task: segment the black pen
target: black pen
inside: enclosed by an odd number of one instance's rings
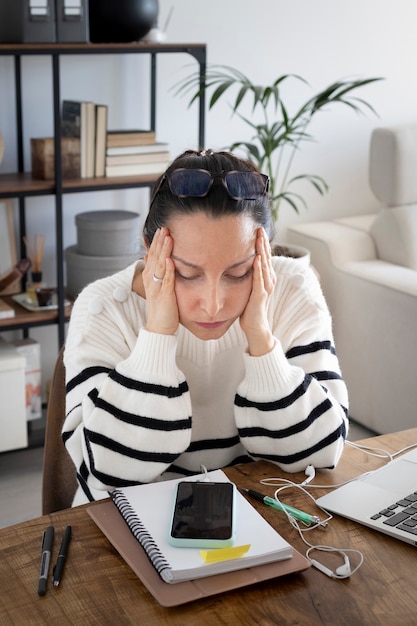
[[[60,583],[62,576],[66,559],[68,553],[68,549],[71,537],[71,531],[72,529],[70,525],[68,525],[64,533],[56,563],[53,569],[53,576],[52,578],[54,587],[57,587]]]
[[[39,596],[44,596],[46,592],[46,588],[47,582],[52,549],[54,536],[54,527],[49,525],[43,533],[42,546],[41,563],[38,587],[38,592]]]

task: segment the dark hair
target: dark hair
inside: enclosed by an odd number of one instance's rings
[[[254,164],[247,160],[243,160],[226,151],[214,152],[210,150],[198,152],[193,150],[187,150],[175,159],[156,183],[154,188],[157,192],[151,205],[143,229],[144,241],[150,246],[157,229],[167,225],[171,217],[178,215],[189,215],[201,212],[214,218],[230,215],[245,214],[251,216],[255,223],[264,228],[269,239],[273,239],[274,231],[269,197],[268,193],[255,200],[236,200],[230,197],[221,181],[215,180],[207,196],[200,198],[194,197],[180,198],[172,194],[167,183],[162,182],[163,177],[178,168],[197,169],[204,169],[214,174],[231,171],[259,171]]]

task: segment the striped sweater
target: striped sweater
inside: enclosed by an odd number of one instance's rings
[[[339,460],[348,428],[348,400],[334,348],[330,315],[318,282],[312,270],[299,260],[274,256],[273,261],[278,280],[268,310],[269,322],[277,341],[274,349],[262,357],[251,357],[247,351],[247,341],[238,321],[218,340],[202,341],[180,325],[175,335],[161,335],[144,330],[147,302],[131,290],[136,264],[87,286],[76,300],[70,322],[64,357],[67,389],[66,418],[63,428],[63,439],[76,467],[79,487],[74,504],[107,496],[114,488],[199,473],[203,464],[209,470],[258,459],[270,460],[289,472],[304,470],[309,463],[319,468],[333,468]]]

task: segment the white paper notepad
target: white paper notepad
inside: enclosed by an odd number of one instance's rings
[[[131,531],[147,553],[149,558],[161,577],[166,582],[173,583],[205,577],[216,574],[233,571],[291,558],[294,550],[283,537],[277,533],[246,499],[236,489],[236,529],[234,546],[251,545],[245,555],[238,558],[210,563],[205,562],[199,548],[180,548],[171,546],[168,541],[169,528],[176,487],[179,480],[172,480],[118,489],[113,494],[113,500]],[[212,482],[226,482],[228,478],[221,469],[207,473],[208,480]],[[200,480],[205,477],[201,475],[184,480]]]

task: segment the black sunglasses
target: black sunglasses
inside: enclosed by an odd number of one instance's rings
[[[267,193],[269,188],[269,177],[258,172],[250,171],[230,171],[214,174],[204,169],[197,169],[179,168],[163,175],[152,196],[150,205],[151,207],[164,182],[167,181],[172,194],[180,198],[197,197],[205,197],[209,192],[214,182],[215,178],[220,178],[229,196],[235,200],[255,200],[261,197]]]

